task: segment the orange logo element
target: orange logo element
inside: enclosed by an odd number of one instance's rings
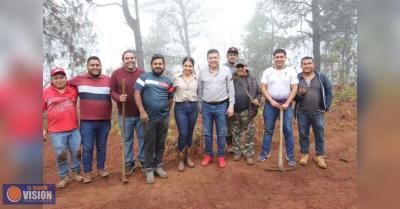
[[[15,203],[16,202],[20,201],[22,197],[22,192],[19,187],[15,186],[12,186],[8,188],[7,192],[7,196],[8,200]]]

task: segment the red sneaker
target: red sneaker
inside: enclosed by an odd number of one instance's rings
[[[208,155],[206,155],[203,160],[201,164],[202,166],[206,166],[209,165],[212,160],[212,157]]]
[[[225,168],[226,167],[226,163],[224,157],[218,157],[218,164],[220,168]]]

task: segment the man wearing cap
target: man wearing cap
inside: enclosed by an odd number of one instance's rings
[[[143,166],[144,159],[143,148],[143,135],[142,124],[139,115],[139,111],[136,104],[134,100],[134,91],[133,86],[135,85],[136,81],[141,74],[145,73],[143,69],[136,67],[136,56],[133,50],[127,50],[123,52],[122,57],[123,66],[117,69],[112,73],[111,80],[111,94],[113,99],[117,102],[118,112],[118,120],[121,132],[123,130],[122,126],[123,122],[122,111],[122,103],[126,102],[125,132],[124,137],[125,135],[124,143],[125,149],[125,172],[127,175],[132,174],[134,168],[136,167],[134,157],[133,143],[134,135],[134,131],[136,130],[137,137],[138,141],[138,154],[139,166]],[[125,94],[122,94],[122,80],[125,79],[125,87],[126,91]]]
[[[286,51],[282,49],[276,49],[273,53],[273,66],[265,70],[262,74],[260,89],[265,98],[265,102],[263,115],[265,128],[262,149],[257,161],[264,161],[270,157],[270,147],[275,126],[275,123],[279,115],[280,110],[283,110],[283,132],[285,137],[286,153],[286,158],[290,167],[295,167],[296,163],[294,157],[294,143],[292,127],[292,107],[291,103],[296,95],[298,87],[298,80],[296,72],[293,68],[286,66],[285,62],[286,60]]]
[[[199,111],[202,115],[203,127],[205,142],[205,156],[201,164],[206,167],[212,161],[213,155],[213,151],[212,147],[213,141],[213,126],[215,121],[216,126],[218,153],[218,164],[220,168],[224,168],[226,164],[224,156],[225,140],[225,128],[227,116],[230,117],[233,115],[233,110],[235,102],[234,89],[231,72],[226,66],[218,64],[220,59],[218,50],[214,49],[210,49],[207,53],[208,67],[200,71],[199,76],[198,98],[199,100]]]
[[[43,135],[45,140],[49,134],[55,154],[56,152],[58,174],[61,180],[56,186],[58,188],[62,188],[66,186],[69,181],[68,174],[68,165],[67,154],[70,153],[71,164],[70,167],[73,173],[73,179],[77,181],[82,181],[83,178],[80,174],[80,163],[81,153],[80,149],[81,139],[80,133],[78,128],[77,111],[76,105],[78,94],[76,89],[67,84],[67,78],[64,69],[59,67],[55,67],[51,69],[51,85],[43,90],[42,101],[42,106],[43,112],[46,112],[47,124],[47,129],[43,128]]]
[[[224,65],[229,68],[232,74],[234,74],[236,69],[235,66],[235,64],[238,59],[238,49],[235,47],[230,47],[227,52],[227,61]]]
[[[261,96],[256,78],[252,76],[249,72],[246,64],[243,60],[239,59],[235,64],[236,70],[233,76],[233,80],[235,92],[235,97],[234,114],[232,118],[232,128],[234,157],[234,161],[239,161],[243,152],[244,157],[245,155],[247,165],[251,165],[255,163],[252,156],[254,155],[254,143],[255,129],[254,118],[257,114],[258,108],[260,102]],[[241,145],[241,136],[244,131],[246,132],[245,137],[245,143],[243,147]]]
[[[234,72],[235,74],[236,67],[235,69],[235,64],[238,58],[238,49],[235,47],[229,47],[227,53],[227,62],[223,64],[225,66],[229,68],[233,76]],[[227,150],[229,153],[233,153],[232,142],[232,123],[231,118],[229,118],[227,119],[226,128],[226,138]]]
[[[87,59],[87,73],[79,75],[70,81],[70,84],[77,87],[80,100],[80,130],[82,138],[83,150],[84,184],[91,182],[91,178],[93,155],[94,146],[96,146],[97,171],[98,175],[104,178],[110,175],[105,169],[107,141],[108,136],[111,125],[111,112],[112,108],[110,90],[110,77],[106,75],[101,75],[101,60],[96,56],[92,56]]]

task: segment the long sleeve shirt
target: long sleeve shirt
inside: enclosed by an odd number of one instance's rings
[[[138,117],[139,115],[139,111],[135,102],[134,97],[134,89],[133,89],[139,76],[145,73],[143,69],[139,68],[137,68],[133,72],[129,71],[128,71],[122,67],[117,69],[112,73],[111,80],[111,95],[113,99],[117,102],[118,112],[119,115],[122,115],[122,102],[120,102],[119,97],[122,93],[122,79],[125,79],[125,93],[127,94],[126,105],[126,116],[131,117]]]
[[[199,76],[199,83],[198,94],[199,102],[203,101],[208,102],[219,102],[225,100],[229,98],[229,108],[233,108],[235,103],[235,98],[234,87],[232,79],[232,74],[229,68],[223,65],[219,65],[219,68],[217,74],[213,75],[208,67],[200,71]]]

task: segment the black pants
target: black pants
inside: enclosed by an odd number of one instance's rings
[[[168,130],[169,122],[169,118],[164,119],[150,119],[147,125],[143,123],[144,147],[144,156],[145,160],[144,164],[144,168],[154,168],[162,163],[163,156],[164,152],[165,142]]]

